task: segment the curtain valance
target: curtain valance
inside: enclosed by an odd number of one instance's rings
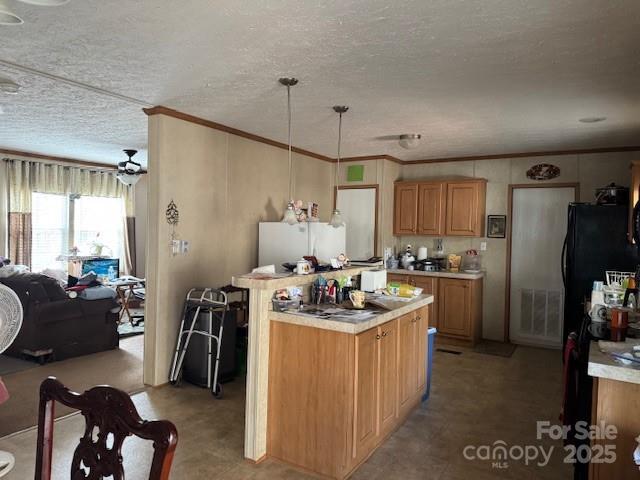
[[[131,187],[123,185],[117,178],[115,171],[99,171],[71,166],[13,159],[7,159],[7,171],[9,183],[9,212],[31,213],[31,193],[35,192],[55,194],[74,194],[103,197],[122,198],[128,210],[130,210],[132,201],[131,194]]]

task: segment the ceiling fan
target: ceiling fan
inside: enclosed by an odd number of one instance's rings
[[[19,298],[15,292],[7,286],[0,284],[0,353],[4,352],[13,342],[21,329],[23,318],[23,309]],[[15,463],[15,459],[13,455],[7,452],[0,451],[0,477],[4,476],[12,470]],[[4,385],[0,379],[0,404],[7,400],[8,394]]]
[[[118,172],[116,176],[121,183],[128,186],[134,186],[140,179],[142,174],[147,173],[142,168],[141,164],[133,160],[132,158],[137,152],[137,150],[129,149],[124,149],[124,153],[128,156],[128,160],[118,163]]]
[[[417,147],[421,139],[421,134],[411,133],[409,134],[389,135],[379,136],[374,138],[375,140],[388,141],[397,141],[402,148],[409,149],[413,149]]]

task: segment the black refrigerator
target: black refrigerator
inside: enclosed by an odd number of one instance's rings
[[[568,228],[563,248],[562,273],[565,289],[565,295],[563,341],[566,346],[569,333],[575,332],[576,348],[572,351],[569,361],[565,351],[565,396],[563,404],[564,423],[575,429],[575,422],[584,421],[590,424],[591,414],[592,380],[588,373],[588,361],[591,336],[588,329],[590,323],[585,315],[585,302],[589,300],[594,281],[599,280],[606,282],[606,270],[635,272],[638,261],[637,248],[627,241],[629,210],[626,205],[598,205],[573,203],[568,206]],[[574,480],[588,480],[589,463],[577,462],[574,466]],[[583,444],[588,444],[590,440],[582,440],[571,438],[569,442],[577,448]]]
[[[628,242],[627,234],[628,230],[629,210],[626,205],[597,205],[581,203],[571,203],[568,208],[568,227],[563,249],[562,270],[565,292],[563,340],[570,332],[578,330],[584,316],[585,300],[589,300],[594,280],[606,281],[606,270],[634,272],[638,263],[637,248]]]

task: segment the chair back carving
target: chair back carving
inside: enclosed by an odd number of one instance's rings
[[[123,469],[122,444],[127,437],[133,435],[153,442],[154,454],[148,480],[168,480],[172,461],[178,438],[175,426],[169,421],[146,421],[141,419],[129,395],[122,391],[108,386],[96,386],[80,394],[71,391],[52,376],[41,383],[35,480],[51,480],[51,471],[55,401],[79,411],[85,418],[85,427],[84,434],[74,452],[71,468],[70,480],[101,480],[106,477],[116,480],[125,480],[125,473]]]

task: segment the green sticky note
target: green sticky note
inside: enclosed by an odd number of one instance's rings
[[[364,177],[364,165],[349,165],[347,171],[347,181],[351,182],[356,181],[363,181]]]

